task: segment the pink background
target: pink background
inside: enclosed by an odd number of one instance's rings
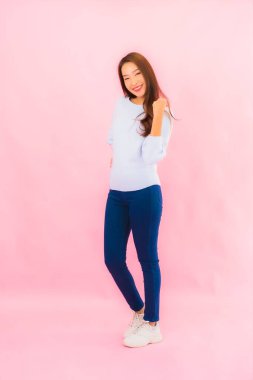
[[[136,376],[145,375],[146,379],[204,380],[252,380],[253,328],[252,187],[252,106],[253,102],[252,17],[252,1],[96,1],[2,1],[0,7],[0,255],[0,379],[102,379],[107,373],[108,379],[127,378],[129,374],[122,375],[122,368],[132,368]],[[160,324],[166,338],[163,343],[133,350],[122,346],[120,337],[132,314],[103,263],[103,229],[105,204],[108,191],[111,150],[106,141],[115,100],[122,92],[117,75],[117,63],[129,51],[139,51],[151,62],[162,89],[171,101],[172,112],[180,121],[175,122],[167,156],[158,166],[162,186],[164,206],[159,238],[159,250],[162,279]],[[128,265],[143,296],[142,276],[131,234],[128,246]],[[117,321],[112,321],[112,315],[117,315]]]

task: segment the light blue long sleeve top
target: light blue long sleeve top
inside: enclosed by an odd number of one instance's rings
[[[164,112],[162,123],[162,130],[160,136],[153,136],[149,135],[144,137],[139,134],[143,131],[143,126],[140,125],[140,121],[145,115],[143,105],[137,105],[130,101],[129,97],[123,95],[118,98],[113,112],[111,124],[108,131],[107,139],[107,143],[111,145],[113,153],[113,160],[110,172],[109,187],[113,190],[128,191],[139,190],[154,184],[161,184],[157,168],[157,162],[161,160],[166,156],[168,144],[171,134],[173,125],[168,115]]]

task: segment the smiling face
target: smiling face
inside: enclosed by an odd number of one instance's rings
[[[145,79],[138,67],[132,62],[127,62],[122,65],[122,66],[121,70],[125,85],[128,90],[134,95],[140,99],[138,100],[142,103],[144,100],[144,96],[146,89],[146,84]]]

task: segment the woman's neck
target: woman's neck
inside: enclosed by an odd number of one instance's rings
[[[131,99],[130,100],[131,102],[138,105],[143,105],[144,101],[144,98],[137,98],[139,97]],[[136,103],[136,98],[138,100]]]

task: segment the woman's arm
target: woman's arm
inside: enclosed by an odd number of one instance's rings
[[[147,164],[154,164],[161,160],[165,157],[167,153],[167,149],[172,130],[172,125],[171,120],[168,115],[164,111],[162,118],[153,119],[152,129],[150,134],[144,138],[144,140],[142,144],[141,151],[143,161]]]

